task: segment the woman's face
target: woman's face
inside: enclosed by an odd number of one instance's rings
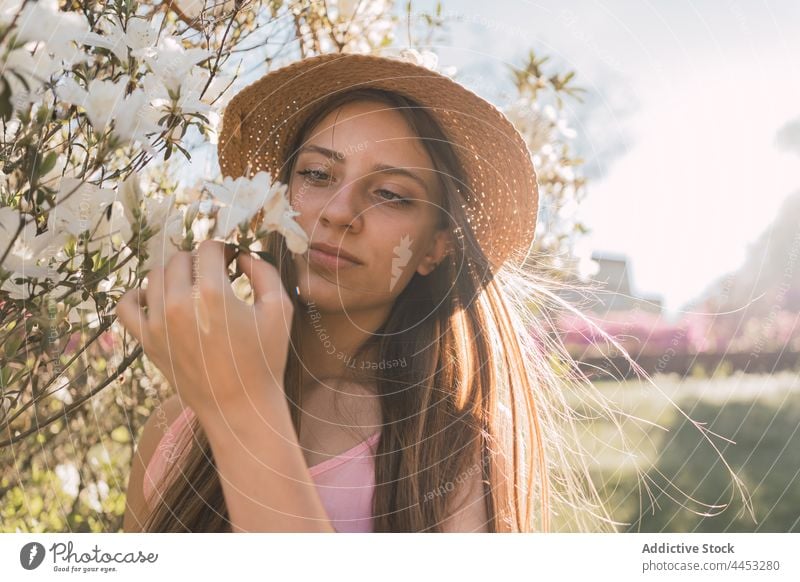
[[[331,112],[310,131],[299,151],[289,184],[291,204],[300,214],[295,218],[309,236],[311,248],[307,254],[295,256],[300,297],[303,302],[313,301],[319,311],[356,311],[384,307],[393,302],[415,273],[426,276],[444,256],[448,238],[446,230],[438,230],[441,195],[438,178],[428,154],[401,114],[378,102],[359,101],[349,103]],[[334,260],[312,248],[321,242],[358,259],[356,263]]]

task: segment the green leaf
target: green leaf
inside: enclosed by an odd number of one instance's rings
[[[44,176],[52,170],[55,166],[58,156],[57,152],[54,151],[49,153],[41,164],[39,170],[39,176]]]
[[[6,121],[10,120],[13,112],[13,108],[11,102],[11,95],[10,86],[4,77],[0,81],[2,82],[3,88],[0,92],[0,118]]]
[[[189,152],[187,150],[176,143],[175,142],[175,147],[179,149],[184,155],[188,160],[191,160],[191,156]]]
[[[16,354],[23,340],[22,334],[17,333],[6,339],[4,347],[5,353],[7,358],[11,358],[12,356]]]

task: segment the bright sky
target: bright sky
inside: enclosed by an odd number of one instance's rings
[[[445,13],[460,13],[462,22],[451,25],[449,42],[433,49],[440,55],[440,66],[456,65],[476,91],[495,101],[507,79],[505,64],[520,66],[529,47],[565,68],[577,70],[578,83],[589,91],[585,105],[576,104],[567,117],[577,132],[592,182],[580,213],[593,231],[577,249],[588,255],[594,250],[625,254],[631,261],[634,291],[661,295],[672,313],[722,274],[739,267],[749,244],[772,222],[783,199],[800,188],[800,142],[792,154],[774,146],[777,130],[800,117],[800,4],[794,0],[753,2],[716,0],[675,2],[573,1],[444,0]],[[419,8],[435,2],[415,2]]]

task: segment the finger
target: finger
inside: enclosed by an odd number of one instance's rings
[[[280,276],[276,268],[271,264],[256,257],[249,253],[240,253],[237,258],[237,263],[239,268],[248,278],[253,289],[254,303],[260,303],[264,301],[273,294],[283,294],[285,293]]]
[[[165,276],[165,299],[168,304],[176,302],[187,301],[190,297],[192,292],[193,278],[193,270],[196,259],[192,253],[185,251],[181,251],[174,254],[169,260],[166,267]]]
[[[148,284],[145,293],[147,309],[147,323],[160,322],[164,322],[164,268],[161,266],[156,266],[147,275]]]
[[[134,336],[139,343],[143,344],[147,318],[144,308],[144,293],[140,288],[128,290],[116,304],[114,311],[118,319],[125,329]]]
[[[197,248],[197,259],[198,263],[197,274],[198,279],[196,283],[203,290],[210,291],[219,296],[229,291],[232,292],[227,272],[227,267],[233,255],[233,251],[223,241],[213,240],[203,240]]]

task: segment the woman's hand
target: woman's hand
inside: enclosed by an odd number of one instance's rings
[[[218,416],[232,407],[250,408],[264,402],[264,392],[282,388],[294,305],[283,287],[277,268],[244,252],[237,257],[238,268],[249,277],[255,298],[252,306],[238,299],[232,289],[227,270],[233,251],[221,241],[202,241],[195,254],[184,252],[175,253],[166,265],[149,271],[147,290],[131,289],[119,301],[115,311],[121,323],[141,344],[145,353],[177,390],[182,400],[200,417],[208,415]]]

